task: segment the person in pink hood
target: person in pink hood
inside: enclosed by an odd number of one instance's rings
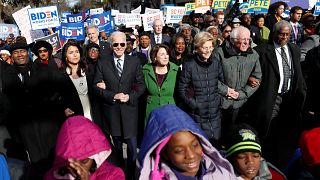
[[[123,171],[119,168],[113,165],[106,160],[111,153],[111,147],[103,133],[98,126],[88,119],[82,116],[74,116],[65,121],[59,133],[56,145],[55,158],[53,168],[45,175],[45,180],[56,180],[60,179],[73,180],[75,179],[80,180],[124,180],[125,178]]]

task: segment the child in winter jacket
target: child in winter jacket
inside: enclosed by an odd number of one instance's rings
[[[226,151],[226,155],[228,159],[234,167],[238,180],[285,180],[286,178],[278,169],[261,157],[261,148],[259,139],[254,129],[246,124],[240,124],[232,127],[225,138]]]
[[[65,121],[60,131],[57,139],[54,164],[52,169],[47,173],[45,179],[48,180],[56,180],[60,179],[71,180],[75,179],[84,180],[124,180],[125,178],[123,171],[119,168],[111,164],[106,160],[111,153],[111,147],[104,134],[98,126],[88,119],[82,116],[74,116]]]
[[[139,155],[139,167],[141,171],[139,179],[144,180],[157,180],[164,179],[169,180],[182,179],[201,179],[205,180],[220,179],[227,180],[232,179],[236,179],[231,164],[219,154],[219,152],[212,146],[204,133],[196,123],[192,120],[190,116],[174,105],[167,105],[156,109],[150,114],[143,139]]]

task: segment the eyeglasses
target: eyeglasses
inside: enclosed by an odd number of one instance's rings
[[[234,40],[236,40],[238,42],[248,42],[252,39],[248,38],[234,38]]]
[[[40,50],[39,48],[38,53],[42,53],[45,52],[45,53],[49,51],[46,49]]]
[[[120,44],[121,47],[125,47],[125,43],[113,43],[113,47],[118,47]]]
[[[89,49],[89,52],[99,52],[99,49],[94,47],[93,47]]]
[[[224,32],[229,33],[233,30],[224,30]]]

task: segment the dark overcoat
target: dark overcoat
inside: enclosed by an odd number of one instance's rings
[[[259,89],[255,93],[250,100],[251,107],[250,111],[253,115],[253,119],[255,120],[255,126],[262,137],[267,134],[270,126],[272,113],[278,93],[278,89],[280,82],[280,77],[279,68],[276,55],[275,50],[274,44],[269,43],[267,44],[263,44],[255,48],[260,57],[259,57],[262,73],[262,78],[261,83]],[[295,44],[289,43],[287,44],[291,55],[291,64],[293,68],[293,73],[291,86],[286,98],[287,102],[286,103],[285,109],[281,109],[282,112],[288,111],[286,118],[290,123],[288,123],[288,127],[298,127],[300,123],[301,117],[301,113],[304,103],[306,96],[306,85],[302,73],[300,63],[300,50]]]
[[[110,56],[100,59],[97,64],[94,79],[94,87],[95,91],[99,97],[103,99],[103,106],[102,108],[105,115],[108,127],[112,136],[121,136],[126,139],[133,137],[137,135],[138,123],[138,99],[143,93],[145,89],[144,79],[142,72],[142,68],[138,59],[129,55],[125,55],[123,67],[123,71],[121,77],[118,76],[114,61],[114,57]],[[126,103],[122,103],[114,100],[114,96],[118,93],[123,93],[129,95],[129,101]],[[96,84],[103,81],[105,83],[106,89],[97,88]]]

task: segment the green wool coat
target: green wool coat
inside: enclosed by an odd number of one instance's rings
[[[175,104],[174,94],[175,90],[177,76],[178,70],[179,72],[179,67],[173,63],[169,62],[169,69],[166,77],[163,82],[162,86],[160,88],[157,82],[155,73],[152,64],[147,64],[143,66],[143,72],[147,93],[147,105],[146,110],[145,125],[146,125],[150,112],[154,109],[164,105],[171,104]]]

